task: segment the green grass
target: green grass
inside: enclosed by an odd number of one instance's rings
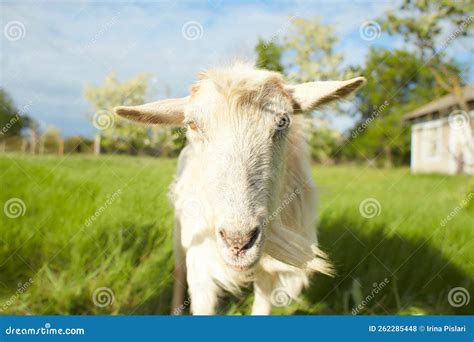
[[[171,247],[173,214],[165,195],[176,165],[175,160],[114,156],[91,157],[71,156],[64,158],[53,156],[35,157],[3,154],[0,158],[0,205],[12,198],[20,198],[27,206],[24,215],[14,219],[0,214],[0,310],[7,314],[167,314],[170,309],[173,260]],[[319,239],[322,247],[336,264],[337,276],[332,278],[316,274],[300,301],[275,311],[284,314],[348,314],[372,292],[374,283],[379,284],[387,279],[387,284],[360,310],[359,314],[474,314],[473,299],[458,309],[448,303],[448,291],[455,287],[464,287],[474,297],[473,279],[474,273],[474,234],[472,205],[458,209],[446,226],[440,223],[467,197],[470,179],[466,176],[410,175],[408,169],[385,170],[359,167],[315,167],[313,173],[320,190]],[[251,301],[250,297],[225,300],[223,312],[248,314]],[[103,307],[93,305],[93,292],[99,287],[109,287],[114,293],[113,304]],[[366,198],[374,198],[380,203],[381,211],[377,217],[365,218],[359,212],[359,204]],[[31,278],[34,282],[21,293],[17,292],[19,285],[24,284]],[[91,225],[85,223],[99,209],[101,213]]]

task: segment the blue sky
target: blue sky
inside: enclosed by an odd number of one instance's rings
[[[163,98],[168,87],[172,96],[184,96],[200,70],[238,58],[250,60],[255,59],[254,48],[258,38],[268,39],[277,34],[285,33],[289,27],[288,18],[293,15],[307,18],[318,16],[322,18],[323,23],[333,25],[340,39],[338,49],[344,53],[345,65],[362,63],[369,46],[400,47],[404,42],[382,35],[371,42],[360,38],[359,29],[362,23],[378,18],[386,9],[396,7],[396,3],[388,1],[243,1],[208,0],[200,1],[43,1],[1,1],[0,26],[2,30],[0,52],[0,85],[11,94],[18,108],[26,112],[40,122],[42,126],[55,125],[67,136],[77,134],[92,136],[95,130],[87,118],[88,105],[83,96],[83,90],[86,82],[98,86],[109,72],[115,71],[119,79],[124,80],[144,72],[151,74],[153,81],[149,96],[150,101]],[[456,41],[448,46],[448,53],[466,65],[472,57],[462,43]],[[182,26],[191,21],[202,25],[202,36],[194,41],[183,38]],[[7,39],[6,27],[11,21],[23,24],[21,39]],[[353,122],[351,118],[337,117],[332,124],[339,130],[347,129]],[[474,78],[472,69],[467,80],[471,82]]]

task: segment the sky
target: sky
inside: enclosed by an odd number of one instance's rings
[[[285,35],[291,27],[288,20],[292,16],[310,18],[319,16],[324,24],[332,25],[340,40],[336,49],[344,54],[344,66],[362,64],[370,46],[389,47],[402,47],[403,42],[383,34],[371,40],[361,37],[361,25],[374,21],[390,8],[396,8],[398,2],[345,0],[327,1],[243,1],[217,0],[189,1],[72,1],[68,0],[10,1],[0,0],[0,27],[2,31],[0,43],[0,86],[10,94],[20,111],[32,116],[44,128],[53,124],[66,136],[78,134],[91,137],[96,131],[86,115],[91,110],[84,96],[85,84],[99,85],[109,73],[115,72],[120,80],[127,80],[141,73],[149,73],[152,79],[148,100],[152,101],[164,98],[167,93],[174,97],[186,96],[199,71],[238,59],[255,60],[254,48],[259,37],[269,41],[272,37]],[[449,45],[449,54],[462,63],[472,63],[472,56],[462,43],[455,41]],[[332,126],[341,131],[349,129],[355,120],[347,116],[339,116],[330,121]],[[472,83],[474,76],[471,69],[467,80]]]

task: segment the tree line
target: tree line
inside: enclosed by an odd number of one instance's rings
[[[315,80],[335,80],[360,75],[366,76],[368,83],[357,93],[354,105],[348,108],[326,108],[327,115],[344,115],[353,117],[356,123],[349,131],[341,135],[331,130],[327,124],[328,118],[317,112],[313,114],[316,120],[310,141],[313,159],[320,162],[366,162],[389,166],[409,163],[410,145],[410,131],[408,126],[402,122],[402,116],[420,106],[448,93],[455,94],[459,108],[467,110],[467,105],[462,92],[469,66],[464,67],[451,58],[445,51],[456,41],[469,42],[466,38],[472,37],[474,21],[473,11],[474,5],[469,1],[444,1],[406,0],[395,10],[389,10],[381,18],[369,23],[372,37],[365,37],[361,27],[360,38],[370,40],[384,33],[395,38],[401,38],[405,44],[402,48],[391,49],[378,47],[369,49],[363,65],[343,67],[344,58],[337,50],[338,38],[333,27],[321,24],[319,18],[307,19],[290,17],[291,25],[290,33],[282,37],[274,36],[268,41],[260,39],[256,49],[258,66],[283,73],[290,82],[303,82]],[[472,49],[467,43],[465,48]]]

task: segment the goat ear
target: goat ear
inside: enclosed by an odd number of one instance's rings
[[[136,106],[121,106],[114,108],[114,112],[118,115],[127,119],[138,122],[148,124],[179,125],[183,123],[184,119],[184,112],[189,100],[189,96],[181,98],[163,100],[159,101]]]
[[[296,85],[289,85],[285,87],[291,95],[294,102],[295,112],[308,112],[314,110],[320,106],[344,97],[353,92],[363,85],[366,81],[364,77],[358,77],[344,81],[320,81],[303,83]]]

